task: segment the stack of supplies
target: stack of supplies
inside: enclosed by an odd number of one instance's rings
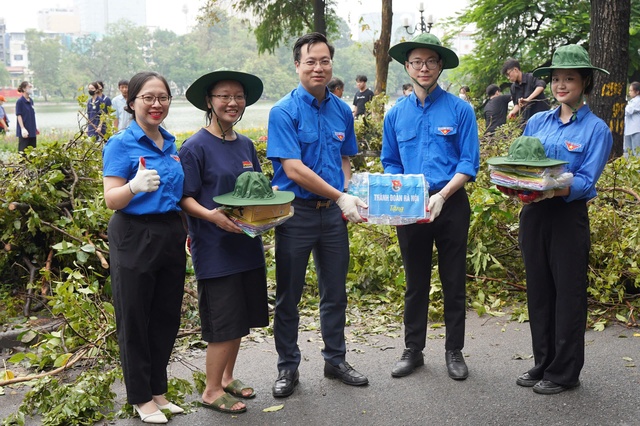
[[[521,136],[513,141],[507,157],[494,157],[487,160],[489,166],[491,182],[499,186],[518,190],[535,191],[543,191],[553,189],[558,189],[570,186],[573,181],[573,174],[566,170],[567,161],[552,159],[546,156],[543,145],[537,137]]]
[[[224,211],[231,220],[249,236],[253,238],[284,222],[294,215],[294,211],[291,202],[296,195],[290,191],[274,191],[271,186],[266,176],[259,172],[243,172],[236,180],[234,191],[212,198],[216,203],[221,204]]]

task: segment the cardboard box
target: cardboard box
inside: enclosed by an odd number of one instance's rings
[[[245,207],[234,207],[231,214],[248,222],[253,222],[288,215],[291,208],[291,202],[285,204],[271,205],[243,206]]]

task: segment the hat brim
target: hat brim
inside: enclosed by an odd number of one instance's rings
[[[554,69],[589,69],[599,71],[604,73],[608,75],[610,72],[602,68],[590,66],[575,66],[569,65],[565,66],[559,65],[561,66],[540,67],[536,69],[532,72],[533,76],[538,77],[551,74]]]
[[[276,205],[290,203],[295,197],[295,192],[274,190],[274,198],[268,199],[257,199],[239,198],[233,196],[233,191],[219,196],[213,197],[213,201],[219,204],[229,206],[247,206],[270,205]]]
[[[563,164],[567,164],[569,162],[567,161],[553,159],[537,160],[531,160],[527,161],[523,160],[512,160],[507,157],[494,157],[487,160],[487,164],[495,166],[504,165],[516,166],[521,165],[521,166],[540,167],[551,167]]]
[[[220,81],[230,80],[239,82],[244,88],[246,99],[246,106],[252,105],[260,99],[263,91],[263,84],[260,78],[254,75],[242,72],[241,71],[215,71],[204,75],[198,78],[195,82],[190,85],[185,94],[187,100],[197,108],[204,111],[208,111],[207,99],[207,91],[211,86]]]
[[[407,56],[410,51],[417,48],[424,48],[432,50],[439,54],[443,63],[443,69],[451,69],[456,68],[459,64],[459,59],[455,52],[443,46],[428,43],[408,41],[399,43],[391,47],[388,52],[391,57],[398,62],[404,65],[407,60]]]

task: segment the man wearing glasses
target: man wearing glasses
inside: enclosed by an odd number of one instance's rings
[[[520,113],[521,126],[524,126],[532,115],[539,112],[551,109],[544,93],[546,82],[533,76],[531,73],[522,73],[519,62],[514,59],[508,59],[504,64],[502,68],[502,72],[512,84],[510,91],[514,107],[508,115],[508,119],[516,119]]]
[[[348,105],[330,92],[326,87],[332,76],[332,58],[335,50],[321,33],[311,33],[298,38],[293,49],[294,64],[300,81],[299,86],[274,105],[269,114],[267,156],[273,163],[274,175],[272,183],[280,189],[294,192],[294,216],[275,230],[275,249],[277,290],[274,323],[274,335],[278,357],[278,377],[272,389],[273,397],[287,397],[293,393],[298,380],[301,355],[297,342],[299,321],[298,306],[305,283],[305,276],[310,254],[313,253],[320,295],[320,319],[324,347],[322,354],[325,361],[324,376],[340,379],[345,384],[357,386],[367,384],[369,380],[345,361],[346,347],[344,333],[347,300],[345,286],[349,262],[349,245],[346,221],[362,222],[357,208],[367,207],[360,199],[345,192],[351,173],[350,157],[357,153],[353,116]]]
[[[446,328],[445,361],[449,376],[455,380],[465,380],[469,373],[461,350],[464,345],[466,302],[466,259],[468,230],[470,221],[470,205],[464,186],[467,181],[474,181],[479,167],[479,142],[475,115],[471,105],[457,96],[443,90],[437,83],[443,70],[457,67],[460,61],[455,53],[442,45],[437,37],[429,33],[422,33],[409,42],[398,43],[389,50],[389,56],[402,64],[413,83],[414,91],[404,101],[396,103],[388,112],[384,120],[381,160],[385,173],[404,174],[423,174],[429,186],[429,219],[423,222],[397,227],[397,234],[405,271],[406,284],[404,322],[405,348],[401,357],[392,368],[391,374],[394,378],[407,376],[424,363],[423,350],[426,344],[426,334],[432,265],[432,254],[434,241],[438,252],[438,268],[444,299],[444,315]]]

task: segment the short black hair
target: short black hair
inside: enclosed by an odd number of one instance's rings
[[[504,75],[506,75],[507,71],[513,68],[518,68],[520,71],[520,64],[518,60],[511,58],[504,62],[501,72]]]
[[[334,77],[328,82],[327,87],[328,88],[330,92],[334,93],[336,89],[344,88],[344,83],[341,79]]]
[[[356,82],[367,82],[368,80],[366,75],[357,75],[355,79]]]
[[[640,92],[640,82],[635,81],[630,83],[630,87],[632,87],[634,91],[639,92]]]
[[[129,80],[123,79],[118,82],[118,87],[124,85],[128,86],[129,84]]]
[[[330,54],[330,58],[333,59],[335,48],[329,43],[327,39],[323,34],[317,32],[313,32],[304,35],[297,39],[294,45],[293,50],[293,54],[294,62],[299,62],[301,55],[301,50],[304,45],[307,45],[307,52],[314,44],[321,43],[326,44],[329,49]]]
[[[496,84],[492,84],[486,87],[486,95],[487,97],[491,97],[497,93],[501,89]]]
[[[410,83],[406,83],[402,85],[402,90],[404,91],[409,89],[413,89],[413,85]]]

